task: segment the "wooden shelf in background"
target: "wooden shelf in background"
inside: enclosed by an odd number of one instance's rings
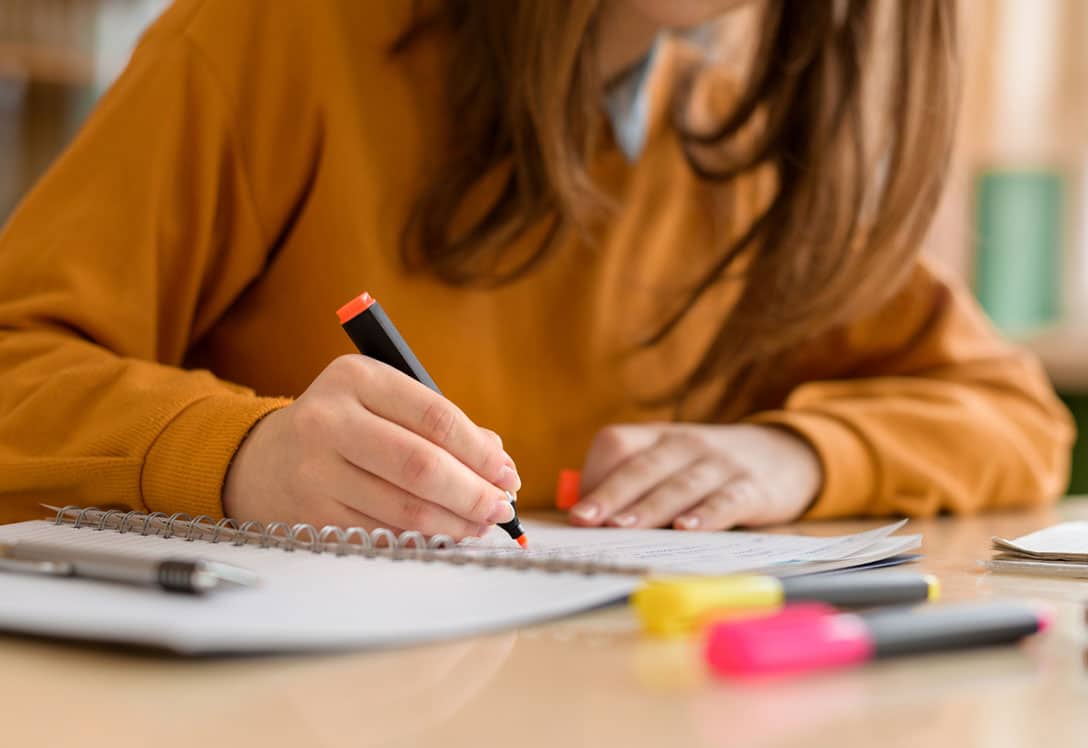
[[[81,86],[90,85],[94,79],[94,57],[89,51],[70,48],[56,47],[0,41],[0,77],[32,80],[71,86]]]

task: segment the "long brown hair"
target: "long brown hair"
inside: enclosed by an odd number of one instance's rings
[[[711,286],[743,263],[744,287],[729,317],[684,386],[685,392],[715,379],[732,384],[721,398],[737,397],[775,356],[870,309],[885,299],[907,274],[937,205],[954,130],[957,61],[954,0],[760,0],[760,20],[746,80],[732,111],[713,127],[693,128],[685,114],[698,74],[693,72],[675,92],[673,119],[691,166],[701,177],[726,185],[736,177],[768,168],[775,177],[775,194],[744,231],[723,246],[714,263],[645,346],[664,340]],[[402,50],[427,29],[440,27],[452,33],[448,105],[459,114],[457,133],[445,163],[420,198],[405,233],[406,260],[454,284],[502,283],[528,272],[549,252],[560,229],[587,227],[608,205],[587,173],[601,108],[602,83],[596,76],[595,28],[602,0],[444,0],[437,11],[422,17],[397,46]],[[499,194],[487,211],[463,226],[457,218],[464,196],[487,172],[503,173]],[[544,223],[550,228],[525,256],[506,256],[515,240]]]

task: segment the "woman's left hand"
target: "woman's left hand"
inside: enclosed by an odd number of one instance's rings
[[[806,441],[784,429],[759,425],[704,425],[665,423],[609,426],[598,434],[587,456],[581,479],[582,500],[571,510],[571,521],[581,526],[654,527],[671,526],[687,530],[720,530],[739,525],[754,526],[788,522],[797,519],[817,496],[822,483],[822,468],[816,453]]]

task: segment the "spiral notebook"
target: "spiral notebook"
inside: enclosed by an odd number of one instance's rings
[[[585,530],[529,521],[524,524],[535,548],[527,553],[497,533],[467,545],[416,534],[300,525],[218,522],[207,518],[66,507],[54,519],[0,526],[0,542],[20,540],[162,558],[205,558],[249,568],[261,578],[257,588],[229,590],[199,599],[103,582],[0,573],[0,629],[49,636],[138,644],[194,654],[390,647],[461,636],[531,624],[600,606],[626,597],[645,574],[715,574],[757,570],[786,575],[850,567],[894,557],[919,547],[920,535],[892,536],[903,522],[852,535],[824,538],[739,532],[696,534],[659,530]]]

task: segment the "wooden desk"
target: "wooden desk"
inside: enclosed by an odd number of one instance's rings
[[[1021,647],[888,662],[853,671],[748,685],[709,681],[694,660],[689,645],[648,640],[640,635],[627,608],[618,607],[511,633],[400,651],[320,656],[192,660],[0,636],[0,743],[9,746],[139,746],[199,748],[212,745],[320,748],[326,746],[623,746],[915,746],[1000,747],[1085,745],[1088,733],[1088,684],[1083,601],[1088,598],[1088,581],[980,574],[973,562],[986,556],[991,535],[1016,536],[1064,519],[1088,519],[1088,497],[1035,513],[913,523],[925,536],[923,569],[941,575],[946,601],[1018,596],[1055,604],[1059,619],[1052,633]],[[874,523],[807,525],[805,532],[838,534]]]

